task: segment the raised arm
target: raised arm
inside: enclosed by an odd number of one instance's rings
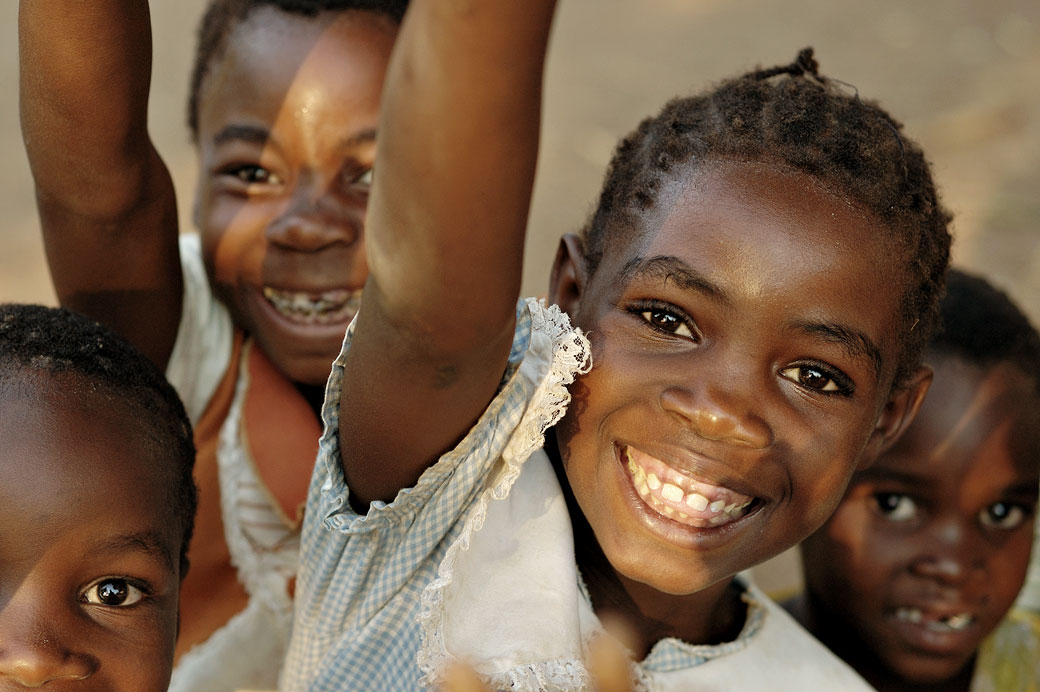
[[[512,340],[521,275],[524,238],[538,144],[543,64],[555,0],[413,0],[396,46],[384,95],[379,157],[366,228],[370,274],[346,366],[340,432],[345,473],[356,501],[391,500],[399,489],[413,484],[429,464],[463,437],[491,400],[504,369]]]
[[[51,275],[60,303],[109,324],[164,368],[173,346],[180,317],[182,282],[178,257],[176,204],[171,178],[149,139],[146,122],[151,65],[151,38],[147,0],[21,0],[19,14],[20,88],[23,137],[35,182],[40,218]]]

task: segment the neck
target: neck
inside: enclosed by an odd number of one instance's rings
[[[313,412],[320,422],[321,419],[321,412],[324,400],[325,385],[317,385],[294,382],[294,386],[307,402]]]
[[[714,584],[693,594],[675,595],[662,592],[647,584],[630,579],[615,570],[602,551],[571,491],[561,464],[554,437],[549,436],[546,447],[566,499],[573,529],[576,561],[588,589],[594,610],[601,620],[617,623],[626,634],[626,643],[640,661],[645,658],[656,642],[664,638],[675,637],[691,644],[718,644],[736,639],[744,625],[748,608],[741,598],[742,589],[731,579]]]
[[[900,676],[875,655],[869,644],[859,639],[847,624],[835,616],[834,611],[807,591],[801,595],[785,603],[785,607],[797,621],[834,653],[852,667],[879,692],[968,692],[974,672],[975,662],[974,658],[951,678],[931,683],[913,682]]]

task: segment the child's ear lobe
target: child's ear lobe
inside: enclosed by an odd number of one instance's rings
[[[890,449],[906,430],[917,415],[933,379],[933,369],[926,365],[921,365],[906,383],[893,391],[880,416],[860,463],[858,471],[872,464],[879,455]]]
[[[567,233],[561,238],[552,268],[550,279],[549,300],[573,317],[580,302],[586,283],[584,243],[577,234]]]

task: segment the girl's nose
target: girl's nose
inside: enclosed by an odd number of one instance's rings
[[[300,192],[291,202],[289,208],[268,227],[267,236],[270,243],[285,249],[303,252],[315,252],[335,244],[351,246],[359,242],[362,236],[365,213],[365,201],[347,193],[331,189],[315,195]]]
[[[659,399],[664,410],[681,418],[690,429],[702,438],[757,449],[764,449],[772,443],[773,438],[771,429],[767,423],[753,411],[749,401],[735,392],[717,390],[710,385],[701,383],[688,386],[674,386],[666,388]]]
[[[919,576],[937,581],[945,585],[960,586],[973,579],[977,581],[985,573],[985,558],[984,549],[973,542],[970,528],[964,527],[954,518],[936,520],[930,531],[929,541],[925,549],[912,564],[912,571]]]
[[[83,680],[93,675],[97,668],[97,661],[89,655],[72,652],[63,644],[60,629],[37,619],[11,612],[12,608],[5,608],[0,611],[0,687],[5,687],[4,683],[15,683],[25,688],[39,688],[53,682]]]

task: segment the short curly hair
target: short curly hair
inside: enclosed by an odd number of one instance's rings
[[[149,360],[108,328],[89,318],[62,308],[52,308],[36,305],[0,304],[0,383],[13,381],[30,382],[33,374],[58,375],[71,374],[118,394],[121,400],[154,435],[158,449],[168,453],[158,462],[169,465],[174,480],[170,488],[170,503],[177,521],[183,528],[180,562],[182,577],[188,569],[187,552],[193,530],[197,498],[193,475],[195,452],[191,425],[180,399],[161,371]]]
[[[1040,335],[1029,319],[1007,295],[983,278],[958,269],[950,269],[947,278],[947,292],[941,306],[941,327],[928,349],[930,353],[954,356],[981,367],[988,367],[1005,362],[1012,364],[1032,379],[1040,393]]]
[[[583,231],[588,274],[594,273],[606,248],[638,227],[637,216],[653,207],[659,190],[681,167],[725,160],[772,163],[805,173],[879,219],[901,246],[909,281],[901,300],[900,333],[902,348],[894,383],[903,383],[918,366],[923,351],[936,326],[951,242],[948,227],[951,217],[940,203],[927,161],[919,147],[902,134],[902,125],[873,102],[862,100],[845,84],[819,75],[812,49],[804,49],[792,65],[756,71],[722,82],[706,93],[670,101],[658,115],[646,119],[618,145],[606,176],[599,203]]]
[[[221,56],[226,47],[228,37],[236,26],[242,22],[255,10],[265,7],[269,7],[288,14],[314,18],[323,12],[339,12],[351,10],[370,12],[386,16],[399,24],[402,20],[408,5],[408,0],[213,0],[205,12],[198,28],[196,50],[189,88],[188,121],[193,140],[197,141],[198,127],[199,99],[202,84],[214,60]]]

